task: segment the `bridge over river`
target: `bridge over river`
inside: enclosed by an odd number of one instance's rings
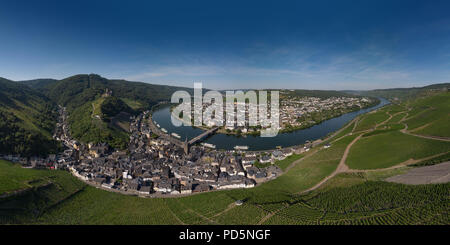
[[[149,120],[149,125],[152,132],[154,132],[165,139],[178,146],[184,149],[186,155],[187,153],[188,155],[190,146],[191,146],[202,141],[213,134],[220,128],[216,127],[208,130],[195,137],[188,141],[183,142],[175,138],[170,136],[169,134],[164,132],[154,124],[152,117],[150,115]]]
[[[197,136],[193,138],[187,142],[184,143],[184,148],[185,154],[188,154],[189,150],[189,147],[192,145],[202,141],[203,140],[212,135],[218,130],[218,127],[216,127],[211,129],[210,129]]]

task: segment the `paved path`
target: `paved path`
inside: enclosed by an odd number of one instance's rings
[[[421,184],[428,184],[445,183],[450,182],[450,161],[430,166],[420,167],[408,170],[407,173],[391,177],[386,179],[386,181],[391,182],[406,184],[416,185]]]

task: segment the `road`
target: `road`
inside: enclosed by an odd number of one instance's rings
[[[351,147],[352,147],[354,143],[358,141],[363,135],[364,134],[362,134],[357,137],[348,145],[347,146],[341,159],[338,166],[335,171],[328,176],[326,177],[314,186],[300,193],[306,193],[314,190],[318,188],[330,179],[337,175],[337,174],[347,172],[349,169],[347,165],[346,164],[346,160]]]
[[[450,181],[450,162],[445,162],[439,164],[411,169],[406,173],[391,177],[386,179],[386,181],[391,182],[416,185],[421,184],[428,184],[445,183]]]

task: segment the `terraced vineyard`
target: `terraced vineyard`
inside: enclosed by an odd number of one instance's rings
[[[362,177],[355,175],[340,175],[328,184],[328,186],[301,197],[298,202],[279,212],[264,224],[276,224],[280,223],[287,224],[423,224],[433,223],[444,224],[448,224],[450,218],[449,214],[450,208],[448,204],[450,191],[450,184],[422,186],[410,186],[388,183],[380,181],[367,181]],[[361,182],[358,184],[338,183],[346,178],[346,182]]]
[[[24,223],[28,223],[32,220],[36,219],[50,208],[59,204],[79,192],[82,192],[85,186],[81,181],[71,176],[68,172],[62,171],[55,171],[28,169],[24,169],[5,161],[0,161],[0,224],[9,223],[19,224]]]

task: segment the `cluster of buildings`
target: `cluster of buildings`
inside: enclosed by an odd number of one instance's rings
[[[309,125],[319,123],[314,121],[305,121],[304,118],[311,118],[308,116],[314,113],[339,112],[345,113],[358,108],[360,109],[368,106],[371,102],[371,100],[367,98],[357,97],[334,97],[323,99],[316,97],[307,97],[287,96],[280,102],[280,121],[281,129],[284,129],[287,125],[295,128],[304,126],[304,124]]]
[[[131,118],[129,147],[127,151],[118,151],[105,144],[83,144],[71,138],[67,120],[68,116],[65,108],[59,107],[60,114],[55,132],[54,138],[62,142],[66,147],[65,151],[42,159],[26,158],[21,158],[17,156],[0,156],[6,159],[20,163],[25,167],[39,167],[55,169],[65,169],[71,171],[73,175],[91,184],[104,188],[128,194],[151,195],[162,195],[185,194],[215,190],[237,188],[250,188],[259,183],[273,179],[279,176],[283,172],[275,165],[271,164],[267,167],[259,168],[254,164],[258,161],[262,163],[280,160],[292,154],[299,149],[286,149],[263,153],[215,150],[199,145],[191,146],[187,155],[183,148],[164,137],[157,137],[149,126],[149,119],[150,113],[146,111],[139,115]]]
[[[289,127],[297,129],[320,123],[311,119],[310,115],[317,113],[331,113],[335,116],[369,106],[373,102],[369,98],[359,97],[332,97],[324,99],[316,97],[300,97],[292,94],[286,90],[281,90],[280,95],[279,114],[274,116],[279,116],[280,122],[278,130],[284,130]],[[257,134],[262,128],[258,126],[254,127],[249,127],[249,115],[257,115],[258,105],[254,104],[235,101],[228,104],[224,103],[223,111],[225,112],[227,106],[235,108],[236,114],[240,113],[245,115],[245,121],[240,124],[235,120],[229,120],[224,113],[222,129],[228,133],[251,134]],[[193,107],[192,115],[197,110],[201,110],[205,111],[206,107],[210,106],[210,103],[203,103],[202,106]],[[207,120],[203,121],[205,127],[212,127],[217,126],[214,120]],[[269,102],[267,113],[270,118],[271,116],[270,103]]]

